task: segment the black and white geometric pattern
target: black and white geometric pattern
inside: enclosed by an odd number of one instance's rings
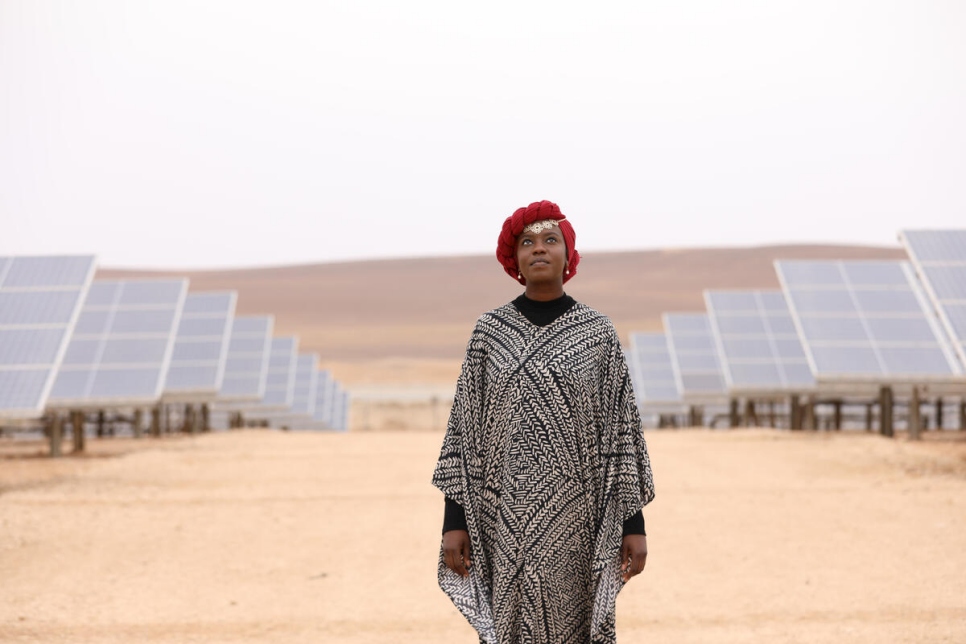
[[[462,578],[439,561],[439,584],[487,644],[602,644],[615,642],[614,612],[617,594],[623,585],[618,569],[623,521],[651,501],[654,495],[651,467],[625,359],[615,329],[607,317],[579,303],[552,323],[542,327],[532,324],[510,303],[481,316],[470,338],[433,484],[464,507],[470,539],[472,564],[468,578]]]

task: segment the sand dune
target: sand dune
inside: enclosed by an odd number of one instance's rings
[[[476,642],[473,632],[435,584],[442,500],[429,481],[442,436],[439,432],[322,434],[247,431],[156,441],[92,440],[90,458],[62,460],[21,459],[15,476],[0,459],[0,642],[70,642],[75,644],[302,643],[348,644],[414,642],[424,644]],[[769,642],[868,644],[966,641],[966,550],[966,444],[907,441],[858,434],[696,430],[648,432],[658,497],[645,511],[650,552],[646,571],[625,589],[618,601],[618,641],[681,644]],[[105,450],[126,456],[97,458]]]

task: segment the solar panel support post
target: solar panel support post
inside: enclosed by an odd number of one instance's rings
[[[888,386],[883,386],[880,388],[879,405],[879,427],[881,435],[887,437],[894,437],[894,425],[893,421],[894,409],[894,398],[892,389]]]
[[[870,402],[866,403],[865,428],[866,432],[871,432],[873,428],[873,411],[874,403]]]
[[[744,418],[744,424],[747,428],[752,426],[757,427],[759,426],[755,403],[753,399],[746,399],[745,403]]]
[[[166,435],[172,432],[171,412],[170,405],[165,404],[163,407],[164,423],[164,427],[163,431]]]
[[[776,405],[774,399],[769,402],[769,427],[773,428],[777,428]]]
[[[935,404],[935,428],[938,430],[942,430],[944,425],[944,402],[942,397],[937,397]]]
[[[833,430],[842,430],[842,409],[843,403],[841,399],[837,399],[833,401]]]
[[[816,404],[814,396],[808,396],[806,400],[804,412],[804,429],[815,430],[819,427],[818,426],[816,410]]]
[[[50,457],[62,457],[63,419],[59,412],[53,412],[50,417],[48,426],[50,445]]]
[[[201,405],[201,432],[211,432],[210,419],[210,410],[208,405],[209,404],[205,403]]]
[[[690,421],[689,423],[691,427],[699,427],[703,426],[703,411],[700,407],[696,405],[692,405],[690,408]],[[343,429],[337,426],[336,429]]]
[[[966,400],[961,400],[959,406],[959,430],[963,431],[966,430]]]
[[[799,396],[796,394],[790,395],[789,404],[789,430],[801,430],[802,428],[801,408]]]
[[[135,438],[139,439],[143,437],[142,424],[143,426],[143,411],[141,408],[137,408],[133,413],[132,424],[132,431]]]
[[[160,437],[161,431],[161,414],[160,405],[155,405],[151,410],[151,417],[150,432],[151,436],[156,438]]]
[[[85,412],[76,410],[69,413],[70,417],[72,429],[73,448],[73,452],[79,454],[84,452],[85,448],[85,435],[84,431],[85,419]]]
[[[920,405],[919,387],[913,386],[911,396],[908,406],[908,436],[910,440],[919,440],[922,426],[921,421],[922,421]]]
[[[186,422],[189,434],[197,434],[197,415],[195,405],[187,405],[185,410]]]
[[[739,411],[739,402],[737,398],[731,398],[729,402],[729,426],[732,428],[736,428],[740,426]]]
[[[105,414],[104,410],[99,410],[97,413],[96,430],[96,434],[98,438],[103,438],[105,431]]]

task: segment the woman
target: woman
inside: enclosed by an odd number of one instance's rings
[[[625,360],[616,331],[608,318],[565,295],[562,285],[575,275],[579,261],[573,228],[555,204],[544,200],[519,209],[504,222],[496,255],[507,273],[526,287],[525,293],[512,302],[480,316],[470,339],[433,482],[447,497],[439,568],[439,584],[487,644],[615,642],[615,597],[625,582],[642,570],[648,553],[641,510],[654,496],[651,468]]]

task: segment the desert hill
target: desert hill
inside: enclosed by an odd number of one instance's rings
[[[238,314],[275,314],[277,335],[298,334],[302,351],[318,351],[323,363],[348,383],[399,382],[453,382],[468,336],[478,315],[515,297],[521,290],[490,255],[462,257],[382,260],[216,271],[148,271],[104,268],[98,271],[97,278],[189,276],[192,291],[231,289],[239,291]],[[816,245],[784,245],[763,247],[657,250],[626,252],[588,252],[583,255],[577,276],[567,286],[567,292],[611,317],[625,341],[630,330],[661,330],[660,315],[666,311],[704,310],[702,289],[779,287],[772,263],[776,259],[898,259],[906,257],[901,248]]]

